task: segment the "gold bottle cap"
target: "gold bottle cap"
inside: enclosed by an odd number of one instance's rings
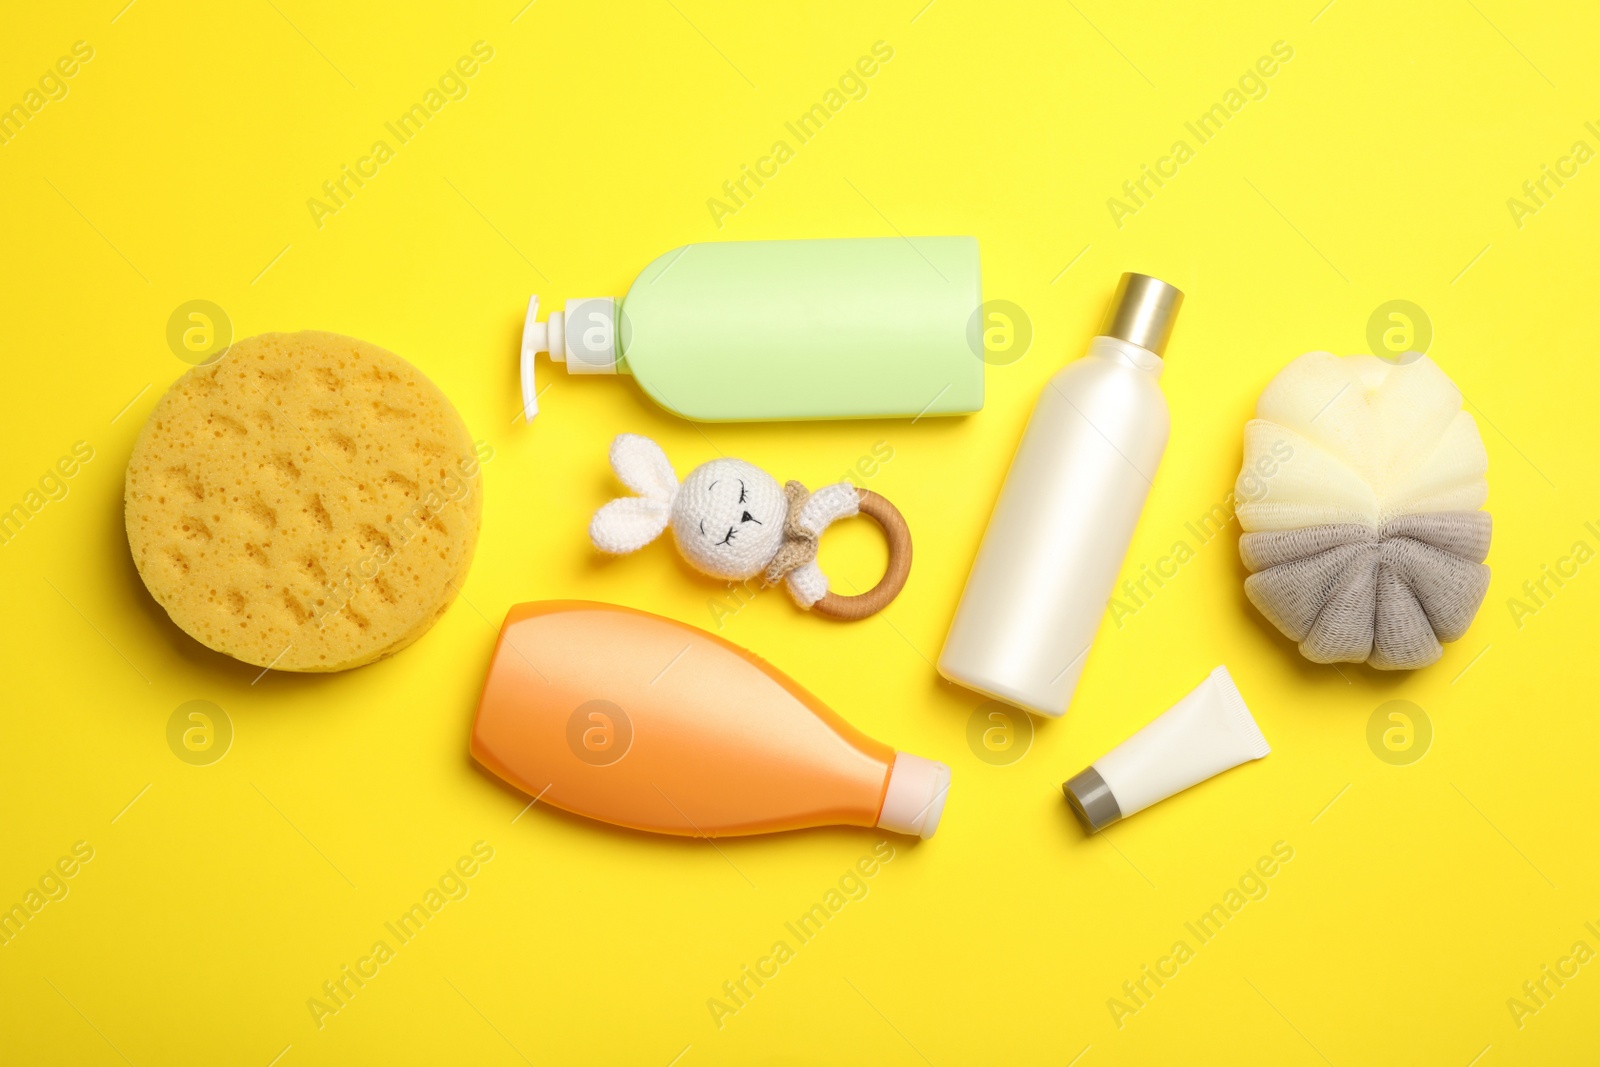
[[[1101,335],[1117,338],[1141,347],[1159,356],[1163,356],[1184,294],[1173,286],[1150,276],[1134,273],[1123,273],[1100,331]]]

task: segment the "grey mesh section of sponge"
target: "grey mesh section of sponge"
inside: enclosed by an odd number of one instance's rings
[[[1248,599],[1284,634],[1299,643],[1302,654],[1316,662],[1367,662],[1380,669],[1413,669],[1434,663],[1442,654],[1442,641],[1458,640],[1473,620],[1487,590],[1490,569],[1484,565],[1492,532],[1488,512],[1427,512],[1398,518],[1378,529],[1361,524],[1329,524],[1294,530],[1247,533],[1240,538],[1241,558],[1253,574],[1244,582]]]
[[[1492,523],[1489,513],[1482,511],[1464,512],[1433,512],[1403,516],[1392,520],[1383,527],[1382,535],[1385,539],[1402,537],[1418,541],[1470,562],[1482,563],[1486,558],[1490,543]]]

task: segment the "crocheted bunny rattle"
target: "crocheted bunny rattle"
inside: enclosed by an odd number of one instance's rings
[[[681,555],[700,572],[734,582],[761,576],[766,586],[785,582],[797,605],[833,619],[855,620],[874,614],[893,600],[906,583],[912,556],[910,534],[901,513],[883,497],[841,481],[811,493],[797,480],[784,485],[749,462],[724,457],[693,469],[681,484],[665,453],[654,441],[639,435],[621,434],[611,444],[609,460],[619,479],[638,495],[610,501],[594,514],[588,530],[592,541],[600,551],[618,555],[631,553],[653,542],[669,524]],[[848,597],[833,592],[815,560],[819,536],[836,520],[865,513],[883,528],[890,548],[885,576],[867,593]]]

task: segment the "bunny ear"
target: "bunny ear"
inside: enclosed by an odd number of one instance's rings
[[[642,496],[669,504],[676,495],[679,485],[675,471],[663,450],[651,439],[636,434],[620,434],[612,443],[609,454],[611,465],[620,479],[631,489]]]
[[[628,497],[615,500],[601,507],[592,518],[589,528],[590,537],[596,548],[604,552],[617,555],[631,553],[654,541],[666,528],[670,514],[670,505],[665,501],[642,497]]]

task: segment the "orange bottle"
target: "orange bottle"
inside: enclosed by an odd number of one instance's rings
[[[577,814],[641,830],[690,836],[732,836],[834,824],[880,827],[929,838],[937,827],[950,782],[948,766],[892,749],[862,734],[768,662],[714,635],[663,617],[615,605],[575,600],[520,604],[507,613],[472,729],[471,750],[476,759],[508,782],[541,800]]]

